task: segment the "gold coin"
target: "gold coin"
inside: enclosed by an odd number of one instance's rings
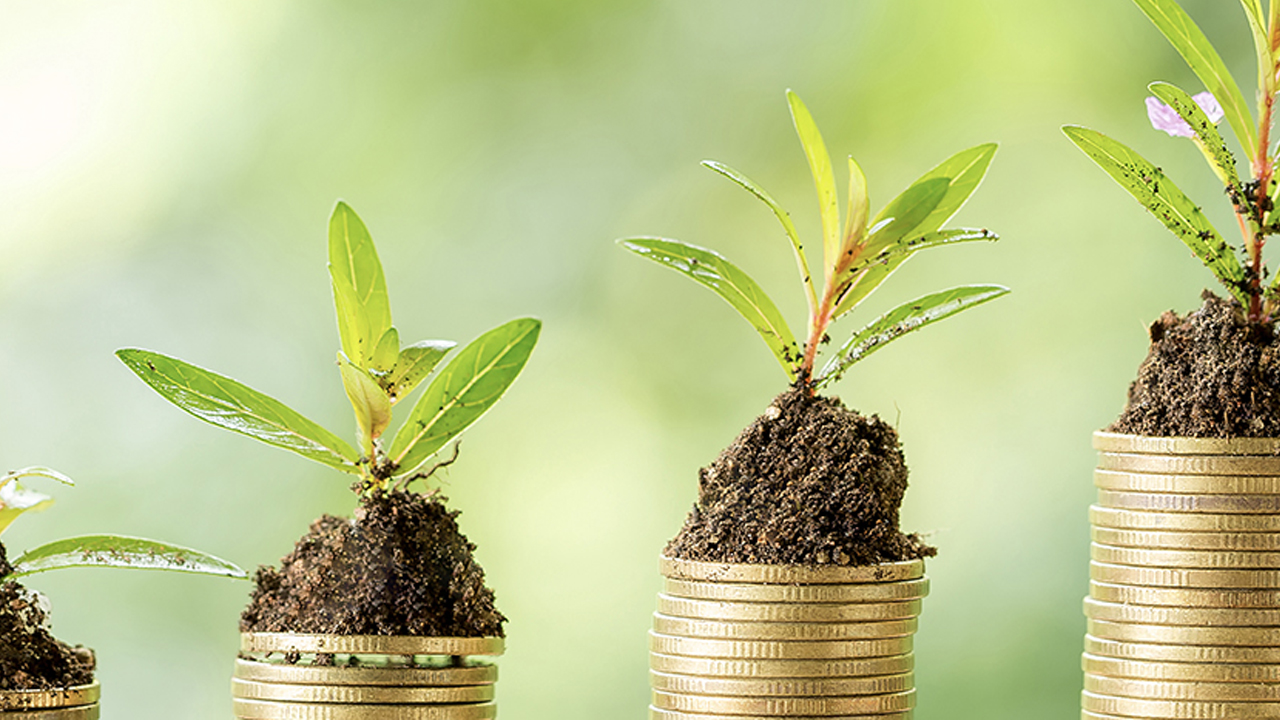
[[[1219,701],[1271,701],[1280,702],[1280,685],[1255,683],[1227,683],[1159,681],[1098,676],[1086,673],[1084,679],[1084,689],[1097,694],[1124,697],[1166,700]]]
[[[891,583],[880,583],[853,585],[785,585],[739,584],[692,581],[666,578],[663,583],[666,594],[680,598],[742,602],[831,603],[876,603],[920,599],[927,595],[929,586],[928,577]]]
[[[1099,562],[1122,565],[1175,568],[1220,569],[1280,569],[1280,553],[1266,552],[1249,552],[1202,550],[1183,550],[1119,547],[1093,543],[1091,547],[1091,558]]]
[[[1128,585],[1159,587],[1226,589],[1240,588],[1247,589],[1274,588],[1280,585],[1280,570],[1237,570],[1168,568],[1119,565],[1090,561],[1091,579],[1101,582]]]
[[[699,600],[676,597],[662,593],[658,597],[658,611],[668,616],[713,620],[733,620],[771,622],[827,622],[856,622],[909,619],[920,615],[921,600],[886,603],[752,603]]]
[[[1093,447],[1102,452],[1167,455],[1280,455],[1280,439],[1272,438],[1203,438],[1142,436],[1098,431],[1093,434]]]
[[[246,680],[274,683],[328,685],[379,685],[431,687],[484,685],[496,682],[498,676],[497,665],[469,663],[460,667],[443,666],[422,668],[405,666],[391,667],[371,667],[321,666],[267,662],[238,658],[235,664],[234,677]]]
[[[1100,676],[1131,678],[1155,681],[1226,683],[1269,683],[1280,689],[1280,664],[1199,663],[1142,661],[1111,658],[1084,653],[1082,657],[1082,668],[1085,672]]]
[[[1109,696],[1083,691],[1082,696],[1082,708],[1087,711],[1138,718],[1162,718],[1185,719],[1229,718],[1243,720],[1252,720],[1258,718],[1274,718],[1280,716],[1280,703],[1258,702],[1219,702],[1140,699]]]
[[[770,659],[747,659],[688,657],[650,652],[650,667],[653,671],[689,675],[737,678],[855,678],[906,673],[914,670],[914,656],[910,653],[885,657],[842,659],[776,660]]]
[[[1280,476],[1177,475],[1169,474],[1128,472],[1097,469],[1094,475],[1095,485],[1101,489],[1119,491],[1159,493],[1203,494],[1220,494],[1227,495],[1280,493]]]
[[[1177,532],[1124,530],[1101,527],[1092,527],[1091,540],[1101,544],[1123,547],[1187,550],[1227,550],[1241,552],[1280,551],[1280,533],[1229,533],[1207,532]]]
[[[804,584],[856,584],[894,582],[919,578],[924,575],[924,563],[921,559],[864,566],[739,564],[690,561],[661,556],[659,566],[662,575],[675,579],[715,582],[797,585]]]
[[[1280,649],[1280,628],[1206,627],[1119,623],[1093,619],[1087,619],[1087,632],[1097,637],[1121,641],[1173,645],[1263,647]]]
[[[651,689],[678,694],[755,697],[761,696],[820,697],[871,695],[880,695],[907,691],[914,687],[914,677],[912,673],[885,676],[850,678],[766,679],[710,678],[650,671]]]
[[[98,720],[100,712],[99,704],[95,702],[91,704],[71,707],[35,709],[28,711],[8,711],[3,713],[4,720]]]
[[[1089,510],[1090,520],[1095,526],[1131,530],[1160,530],[1182,532],[1280,532],[1280,515],[1273,515],[1160,512],[1111,508],[1094,505]]]
[[[844,714],[848,715],[889,713],[915,708],[915,689],[899,693],[864,696],[793,698],[716,696],[704,695],[686,695],[652,690],[652,705],[657,708],[685,712],[727,715],[758,715],[790,717],[808,715],[823,716]]]
[[[1280,495],[1249,495],[1146,493],[1114,491],[1099,489],[1097,495],[1099,504],[1106,507],[1143,511],[1220,514],[1274,514],[1280,512]]]
[[[1224,608],[1229,609],[1252,608],[1267,610],[1280,607],[1280,591],[1262,590],[1226,590],[1179,588],[1157,588],[1090,581],[1090,596],[1100,601],[1155,606],[1182,606],[1194,608]]]
[[[241,633],[241,651],[247,653],[319,653],[464,656],[469,655],[500,655],[504,649],[504,639],[500,637],[453,637],[341,635],[280,633]]]
[[[831,659],[877,657],[905,654],[913,650],[912,636],[870,640],[816,641],[765,641],[688,638],[660,634],[650,631],[650,651],[662,654],[692,657],[750,659]]]
[[[1168,645],[1111,640],[1089,635],[1085,637],[1085,651],[1090,654],[1113,658],[1162,662],[1263,664],[1280,664],[1280,648],[1269,647],[1216,646]]]
[[[233,702],[233,710],[236,717],[242,720],[491,720],[496,717],[496,702],[487,702],[478,704],[442,705],[355,705],[276,702],[235,698]]]
[[[781,623],[736,621],[726,622],[674,617],[655,612],[653,627],[656,633],[688,637],[752,640],[811,641],[870,639],[898,637],[916,632],[917,623],[915,619],[859,623]]]
[[[300,685],[256,682],[232,678],[232,695],[237,698],[294,702],[336,703],[349,704],[423,704],[474,703],[494,700],[494,685],[439,687],[407,687],[331,685]]]
[[[1128,472],[1144,472],[1187,475],[1280,476],[1280,456],[1202,455],[1161,455],[1099,452],[1098,469]]]
[[[89,684],[54,690],[24,690],[0,691],[0,711],[6,711],[36,709],[51,709],[89,705],[98,701],[100,697],[100,687],[98,681]]]
[[[1182,625],[1216,627],[1229,626],[1260,627],[1280,627],[1280,608],[1264,609],[1236,608],[1199,608],[1135,605],[1102,601],[1094,598],[1084,598],[1084,613],[1088,618],[1112,622],[1163,625]]]
[[[688,713],[658,708],[651,705],[649,709],[649,720],[778,720],[777,716],[743,715],[734,715],[727,718],[723,715],[715,714]],[[811,717],[788,716],[788,720],[913,720],[913,710],[907,710],[902,712],[870,715],[846,715]]]

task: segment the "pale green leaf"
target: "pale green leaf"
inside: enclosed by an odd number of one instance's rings
[[[938,178],[948,178],[950,183],[946,193],[933,210],[910,234],[919,235],[939,229],[960,210],[982,181],[998,148],[995,143],[987,143],[964,150],[947,159],[915,181],[914,186]],[[893,216],[893,202],[876,216],[873,225]]]
[[[391,419],[391,402],[386,392],[365,370],[354,365],[343,355],[339,352],[338,361],[344,389],[355,413],[360,441],[361,451],[366,458],[373,458],[373,443],[385,430]]]
[[[836,380],[853,364],[908,333],[1010,292],[1006,287],[992,285],[978,286],[963,286],[927,295],[893,309],[857,332],[844,344],[824,367],[814,385],[820,387]]]
[[[950,179],[945,177],[920,179],[891,201],[879,215],[877,229],[868,239],[865,252],[877,253],[909,236],[922,235],[938,228],[923,229],[925,222],[947,194],[951,185]]]
[[[1255,53],[1258,65],[1258,90],[1260,94],[1266,92],[1268,75],[1273,64],[1271,47],[1268,40],[1267,25],[1261,5],[1260,0],[1240,0],[1246,15],[1255,47]],[[1263,113],[1260,107],[1259,112]]]
[[[1064,126],[1064,133],[1190,248],[1195,255],[1209,268],[1235,298],[1244,305],[1248,306],[1248,290],[1244,272],[1232,250],[1199,208],[1156,167],[1125,145],[1093,130],[1076,126]]]
[[[998,235],[986,229],[958,228],[954,229],[941,230],[901,240],[883,249],[875,255],[864,258],[851,268],[850,274],[856,274],[872,266],[889,264],[898,261],[905,256],[924,249],[957,243],[983,240],[988,241],[998,240]]]
[[[817,303],[816,289],[804,249],[795,227],[788,213],[762,188],[744,175],[721,163],[714,161],[703,161],[703,165],[726,177],[751,193],[769,207],[781,223],[791,243],[801,278],[807,294],[810,308],[816,307]]]
[[[850,179],[847,214],[843,245],[841,249],[842,256],[848,253],[852,252],[856,246],[862,242],[866,235],[869,215],[869,193],[865,175],[853,157],[849,155],[848,159]]]
[[[457,344],[451,341],[439,340],[425,340],[405,347],[400,351],[398,360],[390,373],[379,380],[393,404],[404,398],[426,378],[438,363]]]
[[[796,378],[798,360],[800,355],[795,338],[777,307],[758,284],[742,270],[714,251],[673,240],[658,238],[632,238],[617,241],[626,249],[677,271],[708,287],[735,308],[757,331],[792,381]]]
[[[1173,85],[1157,81],[1148,86],[1153,95],[1170,107],[1185,121],[1196,135],[1203,150],[1215,173],[1228,189],[1228,193],[1235,203],[1245,202],[1244,191],[1239,178],[1235,158],[1226,145],[1216,126],[1189,94]]]
[[[46,495],[27,489],[17,482],[10,482],[0,486],[0,535],[20,516],[26,512],[42,510],[53,503],[53,499]]]
[[[511,321],[487,332],[462,349],[432,381],[395,437],[388,454],[397,467],[396,475],[411,472],[448,443],[482,415],[498,400],[520,373],[537,342],[542,322],[531,317]]]
[[[10,471],[0,477],[0,488],[17,480],[28,477],[41,477],[54,480],[63,484],[71,486],[75,485],[74,481],[66,475],[49,467],[41,466],[30,466],[17,470]]]
[[[391,371],[398,359],[400,348],[398,332],[393,326],[385,332],[375,347],[369,369],[375,372],[384,374]]]
[[[107,535],[93,535],[59,540],[26,552],[12,562],[13,572],[7,577],[12,579],[50,570],[74,567],[111,567],[162,570],[213,575],[235,578],[246,578],[246,572],[230,562],[196,550],[141,538]]]
[[[1220,104],[1228,121],[1251,162],[1256,159],[1257,140],[1253,123],[1244,97],[1222,60],[1205,35],[1175,0],[1133,0],[1173,46]]]
[[[348,443],[276,400],[229,378],[169,356],[141,349],[128,348],[117,351],[116,356],[163,397],[189,413],[207,422],[291,451],[346,472],[359,473],[358,454]]]
[[[840,234],[838,196],[830,157],[820,133],[808,109],[795,93],[788,89],[786,94],[790,107],[794,125],[809,163],[818,197],[824,241],[824,267],[827,277],[831,274],[840,251]]]
[[[368,369],[377,344],[391,327],[391,314],[383,271],[370,235],[366,227],[353,210],[344,202],[339,202],[331,217],[329,228],[329,266],[334,292],[343,352],[358,366]]]

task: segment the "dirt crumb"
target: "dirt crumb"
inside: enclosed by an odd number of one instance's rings
[[[95,663],[92,651],[82,647],[73,647],[54,638],[49,630],[48,604],[42,595],[24,587],[15,580],[0,584],[0,690],[50,690],[92,683]],[[5,555],[4,546],[0,543],[0,576],[12,570]]]
[[[443,498],[393,490],[365,497],[351,519],[322,515],[281,562],[281,568],[260,567],[255,576],[256,587],[240,621],[242,632],[285,632],[357,635],[406,635],[472,637],[505,635],[502,626],[506,619],[495,608],[494,594],[485,584],[483,571],[473,558],[474,546],[459,532],[455,512],[445,507]]]
[[[904,535],[899,529],[899,511],[909,476],[896,431],[877,417],[865,417],[846,408],[838,398],[814,397],[792,388],[779,396],[710,466],[700,470],[699,498],[678,535],[666,546],[666,555],[682,559],[732,563],[865,565],[931,556],[937,552],[915,535]]]

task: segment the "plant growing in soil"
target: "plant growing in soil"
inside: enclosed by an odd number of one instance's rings
[[[58,540],[25,552],[13,561],[8,560],[4,546],[0,542],[0,691],[67,688],[92,682],[95,662],[92,651],[82,647],[72,647],[53,637],[49,628],[47,600],[40,594],[22,586],[16,579],[45,571],[75,567],[114,567],[163,570],[244,578],[246,573],[231,563],[198,551],[148,539],[111,535],[92,535]],[[29,477],[41,477],[72,485],[70,478],[48,467],[29,467],[0,476],[0,536],[22,514],[43,509],[53,502],[52,498],[24,487],[19,481]]]
[[[392,420],[392,410],[426,380],[457,344],[444,340],[428,340],[402,346],[392,318],[382,266],[366,226],[348,205],[339,201],[329,222],[329,266],[341,344],[336,360],[344,389],[354,409],[357,441],[355,447],[276,400],[237,381],[166,355],[139,349],[121,349],[116,355],[164,398],[204,421],[294,452],[355,477],[352,487],[361,499],[352,521],[327,515],[317,520],[278,569],[263,567],[256,573],[254,597],[240,620],[242,631],[352,634],[470,636],[501,635],[503,620],[471,552],[474,548],[458,530],[455,517],[437,491],[414,491],[411,486],[457,458],[457,443],[450,460],[431,461],[500,398],[521,371],[539,336],[541,322],[531,318],[516,319],[489,330],[462,349],[432,378],[389,443],[385,436]]]
[[[866,564],[931,554],[932,549],[898,531],[898,513],[907,475],[896,432],[877,417],[866,418],[846,409],[837,399],[819,397],[816,392],[839,378],[855,363],[906,334],[1009,292],[1000,285],[961,286],[929,294],[894,308],[852,334],[818,370],[817,358],[833,323],[851,312],[918,250],[963,242],[998,239],[989,229],[941,229],[980,184],[997,147],[988,143],[960,152],[929,171],[872,217],[866,178],[853,157],[848,158],[850,180],[845,221],[841,225],[837,190],[829,154],[809,111],[794,93],[787,91],[791,115],[813,177],[818,196],[823,242],[821,284],[811,273],[808,255],[787,212],[761,187],[741,173],[713,160],[702,164],[736,183],[765,203],[781,223],[794,254],[809,312],[804,344],[799,343],[774,302],[750,276],[717,252],[671,239],[642,237],[619,240],[623,247],[673,269],[714,290],[757,330],[792,384],[712,465],[701,472],[700,498],[680,535],[666,549],[674,557],[732,562]]]
[[[1206,292],[1202,308],[1181,318],[1169,311],[1151,326],[1152,349],[1130,391],[1128,408],[1111,430],[1144,434],[1201,436],[1280,435],[1280,361],[1276,358],[1274,324],[1280,313],[1280,276],[1269,279],[1262,252],[1269,237],[1280,232],[1280,216],[1274,210],[1280,191],[1275,175],[1276,156],[1271,137],[1280,72],[1280,3],[1272,2],[1266,13],[1260,0],[1241,0],[1257,56],[1257,119],[1252,118],[1246,99],[1212,44],[1176,0],[1134,0],[1208,89],[1193,96],[1168,82],[1153,82],[1145,105],[1153,127],[1171,136],[1188,138],[1196,145],[1223,186],[1241,236],[1241,245],[1233,247],[1195,204],[1159,168],[1122,143],[1084,126],[1064,126],[1065,134],[1187,246],[1227,290],[1228,302]],[[1236,156],[1216,126],[1224,117],[1249,164],[1249,179],[1241,179]]]

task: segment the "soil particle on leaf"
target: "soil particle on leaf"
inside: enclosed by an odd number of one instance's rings
[[[866,417],[847,409],[837,398],[812,397],[795,388],[777,396],[769,407],[710,466],[700,470],[699,498],[680,532],[666,547],[667,556],[688,560],[737,563],[864,565],[926,557],[937,553],[914,535],[904,535],[899,529],[899,511],[909,476],[896,431],[876,416]]]
[[[278,568],[260,567],[255,576],[256,587],[240,621],[242,632],[286,632],[355,635],[403,635],[472,637],[504,635],[502,624],[507,619],[496,610],[493,591],[485,586],[484,573],[473,557],[474,546],[460,533],[456,521],[457,512],[446,509],[443,498],[393,490],[365,497],[351,520],[325,515],[316,521]]]
[[[1238,303],[1221,299],[1206,290],[1202,307],[1181,318],[1169,310],[1150,326],[1151,348],[1129,390],[1127,407],[1108,431],[1152,436],[1213,437],[1280,437],[1280,346],[1271,327],[1246,322]]]
[[[82,647],[72,647],[54,638],[49,631],[46,603],[43,597],[14,581],[0,583],[0,690],[50,690],[92,683],[95,664],[92,651]],[[11,570],[5,556],[4,546],[0,543],[0,576]]]

